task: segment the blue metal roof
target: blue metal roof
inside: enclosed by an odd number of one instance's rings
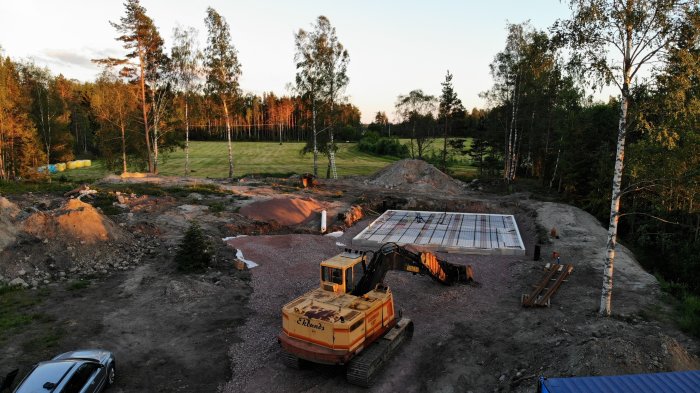
[[[700,393],[700,370],[690,371],[612,376],[584,377],[541,379],[540,384],[543,393],[627,393]]]

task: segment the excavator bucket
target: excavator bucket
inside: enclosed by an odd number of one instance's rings
[[[461,283],[466,284],[474,281],[473,273],[473,269],[471,265],[460,265],[451,263],[438,259],[436,255],[429,251],[421,250],[414,246],[405,248],[409,250],[420,254],[420,260],[423,265],[429,272],[432,277],[441,283],[449,285],[456,283]]]

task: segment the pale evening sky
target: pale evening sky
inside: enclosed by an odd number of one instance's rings
[[[547,29],[556,19],[569,17],[567,2],[558,0],[428,1],[355,0],[351,1],[279,0],[240,1],[212,0],[141,0],[169,47],[176,24],[197,27],[202,48],[206,38],[204,21],[206,7],[211,6],[225,17],[231,28],[232,41],[238,51],[243,71],[241,86],[243,90],[257,94],[272,91],[279,95],[288,93],[286,86],[295,80],[293,33],[300,28],[309,29],[318,15],[327,15],[350,55],[348,95],[352,103],[360,107],[363,122],[371,122],[376,111],[385,111],[393,121],[396,96],[419,88],[430,94],[439,95],[446,70],[453,72],[456,92],[468,109],[487,105],[477,96],[492,85],[489,66],[495,54],[504,48],[507,22],[518,23],[528,20],[538,29]],[[0,44],[6,56],[29,59],[67,77],[84,81],[93,80],[99,71],[89,59],[109,56],[123,56],[124,52],[109,21],[118,21],[124,13],[123,0],[0,0]]]

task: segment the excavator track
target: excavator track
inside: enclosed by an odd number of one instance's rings
[[[372,344],[348,363],[346,377],[349,383],[364,387],[371,387],[375,381],[377,376],[386,362],[396,351],[404,341],[410,340],[413,333],[413,322],[407,318],[402,318],[395,326],[380,339]]]
[[[295,369],[301,369],[305,366],[305,361],[302,359],[292,354],[282,351],[282,360],[285,365],[290,368]]]

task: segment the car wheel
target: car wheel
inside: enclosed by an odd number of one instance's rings
[[[112,386],[115,382],[116,374],[116,369],[114,364],[110,364],[108,367],[107,372],[107,387],[108,387]]]

